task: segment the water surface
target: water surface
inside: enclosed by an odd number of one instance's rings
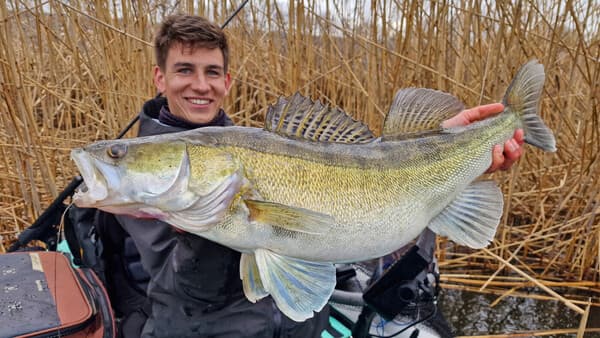
[[[499,296],[454,290],[441,290],[439,303],[441,311],[450,323],[456,335],[470,335],[505,334],[522,331],[533,331],[572,328],[578,328],[581,316],[558,301],[546,301],[513,297],[506,297],[495,306],[490,306]],[[588,327],[600,327],[600,321],[594,313],[588,321]],[[584,337],[600,337],[600,333],[589,333]],[[557,338],[568,337],[574,337],[574,335],[553,335]],[[592,312],[600,312],[597,308]]]

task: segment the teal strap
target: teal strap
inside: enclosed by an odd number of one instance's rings
[[[73,260],[73,256],[66,240],[62,240],[58,243],[56,251],[61,252],[66,255],[69,259],[71,263],[72,266],[76,268],[79,268],[79,266],[74,263]]]
[[[346,338],[350,338],[352,333],[350,329],[345,326],[340,322],[333,317],[329,316],[329,321],[330,327],[334,329],[339,335],[334,336],[329,332],[326,330],[322,332],[321,337],[322,338],[333,338],[337,337]]]

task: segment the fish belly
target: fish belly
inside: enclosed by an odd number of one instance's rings
[[[252,252],[259,248],[267,249],[282,255],[312,261],[343,263],[361,261],[383,256],[404,246],[418,236],[426,227],[431,216],[426,210],[432,210],[424,207],[426,201],[416,199],[404,205],[395,205],[386,210],[380,210],[376,213],[363,214],[360,218],[351,222],[341,223],[336,222],[324,233],[318,234],[282,231],[271,226],[254,222],[248,222],[248,214],[242,205],[233,213],[215,228],[199,235],[242,252]]]

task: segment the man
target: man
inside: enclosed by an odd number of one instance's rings
[[[319,337],[328,323],[329,311],[327,307],[305,322],[297,323],[289,319],[279,311],[270,296],[252,304],[245,298],[239,276],[240,253],[189,233],[179,232],[164,222],[150,219],[141,219],[95,211],[94,225],[103,244],[102,258],[106,263],[106,282],[117,313],[122,318],[120,334],[126,337],[310,337]],[[155,48],[157,65],[154,69],[154,83],[163,97],[158,97],[145,103],[141,113],[139,135],[143,136],[182,131],[207,126],[229,126],[233,124],[221,108],[231,85],[228,63],[229,52],[226,37],[219,27],[199,16],[176,15],[166,19],[162,24],[155,39]],[[507,167],[521,155],[522,134],[515,134],[516,140],[510,140],[504,148],[505,158],[501,147],[495,148],[491,170]],[[448,125],[466,124],[501,111],[502,105],[496,104],[479,107],[466,111],[447,121]]]

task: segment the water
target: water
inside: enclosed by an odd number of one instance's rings
[[[558,301],[546,301],[513,297],[506,297],[495,306],[490,306],[499,296],[454,290],[441,290],[439,305],[441,310],[451,325],[456,335],[470,335],[503,334],[512,333],[520,331],[532,331],[574,328],[579,328],[581,316]],[[600,321],[594,313],[599,312],[596,308],[588,321],[588,327],[600,327]],[[585,337],[600,337],[600,333],[588,333]],[[554,335],[551,337],[574,337],[574,335]]]

